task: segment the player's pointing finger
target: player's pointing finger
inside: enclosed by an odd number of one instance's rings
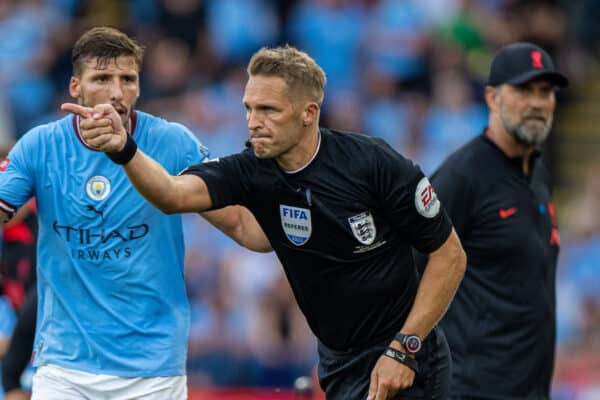
[[[88,118],[92,116],[93,110],[92,108],[82,106],[78,104],[72,103],[63,103],[61,106],[61,110],[75,114],[81,116],[79,117]]]

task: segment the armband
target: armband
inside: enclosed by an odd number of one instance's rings
[[[135,141],[132,136],[128,133],[127,138],[125,145],[121,151],[115,152],[106,152],[105,154],[115,163],[121,165],[128,163],[134,156],[137,151],[137,145]]]

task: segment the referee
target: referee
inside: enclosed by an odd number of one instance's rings
[[[248,67],[249,78],[244,97],[251,147],[244,152],[194,166],[175,178],[142,152],[125,132],[94,129],[95,121],[116,118],[114,110],[86,122],[83,134],[89,144],[104,151],[121,163],[137,190],[165,212],[198,211],[243,203],[252,211],[281,261],[300,307],[319,342],[319,381],[329,400],[447,399],[449,385],[449,353],[444,335],[434,327],[447,308],[464,273],[465,259],[459,240],[429,181],[414,164],[397,153],[381,139],[322,128],[318,124],[325,80],[324,72],[307,54],[288,46],[271,49],[262,49],[253,56]],[[419,283],[411,249],[411,245],[430,255],[429,262]],[[63,109],[86,115],[86,110],[75,105],[64,105]]]
[[[555,89],[567,86],[568,80],[556,71],[549,55],[542,48],[530,43],[514,43],[501,49],[493,59],[485,96],[489,111],[489,125],[484,132],[449,157],[432,177],[432,182],[452,220],[467,254],[467,271],[455,298],[441,324],[447,336],[453,359],[452,399],[500,399],[504,400],[549,399],[554,360],[555,334],[555,273],[560,241],[551,194],[550,177],[538,151],[551,129],[555,107]]]

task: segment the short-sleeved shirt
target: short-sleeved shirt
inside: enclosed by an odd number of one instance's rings
[[[432,177],[432,182],[454,225],[467,255],[466,273],[454,299],[441,323],[450,345],[453,359],[453,394],[478,398],[527,399],[548,399],[554,361],[555,333],[555,271],[560,239],[557,229],[549,175],[538,153],[534,154],[530,164],[530,175],[523,174],[523,158],[509,158],[483,133],[450,156]]]
[[[37,269],[39,303],[36,336],[34,348],[36,366],[51,364],[87,372],[131,377],[184,375],[189,325],[189,307],[185,292],[183,271],[184,249],[181,217],[166,215],[151,205],[135,191],[121,167],[111,162],[105,154],[87,149],[80,137],[76,118],[71,115],[52,123],[35,128],[21,138],[0,166],[0,207],[10,215],[33,195],[37,198],[39,227]],[[201,162],[207,153],[187,128],[141,112],[134,112],[131,119],[131,132],[139,147],[165,167],[173,175],[191,163]]]
[[[367,346],[390,337],[401,328],[412,306],[419,282],[411,252],[412,245],[428,253],[439,248],[449,236],[452,227],[428,181],[417,166],[397,153],[382,140],[364,135],[321,129],[319,146],[315,156],[306,167],[293,173],[285,173],[273,159],[258,159],[251,150],[190,168],[185,173],[198,175],[206,182],[215,208],[236,204],[244,205],[251,210],[268,237],[285,270],[297,300],[313,331],[322,343],[333,349],[346,349]]]

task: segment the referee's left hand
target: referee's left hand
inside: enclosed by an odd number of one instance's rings
[[[371,374],[369,390],[367,400],[385,400],[390,398],[400,391],[404,389],[410,388],[413,384],[415,376],[415,372],[410,368],[386,356],[381,356],[377,362]]]

